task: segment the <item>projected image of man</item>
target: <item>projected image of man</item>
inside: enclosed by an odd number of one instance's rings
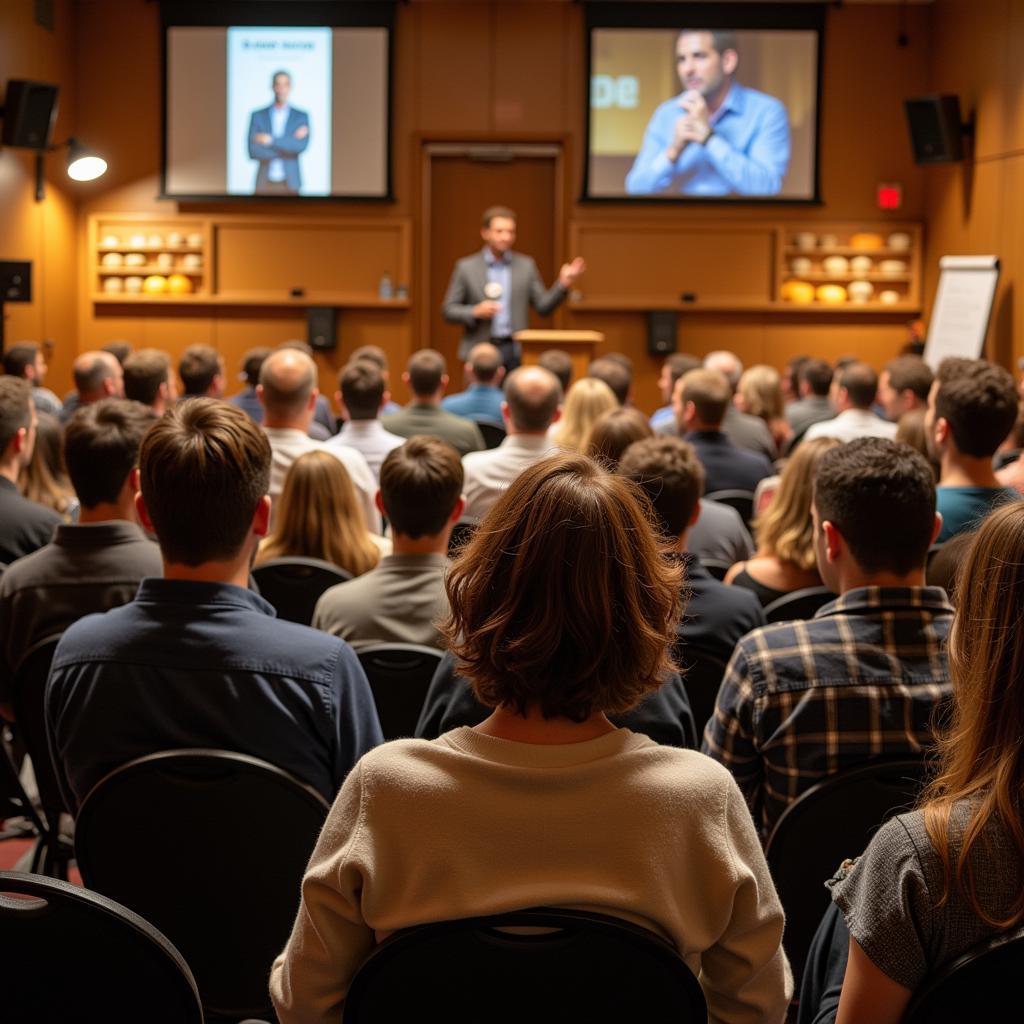
[[[657,107],[645,131],[642,146],[626,179],[626,191],[632,195],[658,194],[768,196],[780,193],[790,160],[790,126],[786,108],[778,99],[735,81],[740,59],[735,33],[728,31],[686,30],[681,31],[675,42],[676,69],[683,92]]]
[[[258,162],[254,193],[259,194],[299,195],[301,185],[299,156],[307,147],[309,140],[309,118],[306,112],[290,105],[289,100],[292,84],[290,72],[279,70],[272,77],[274,102],[267,107],[253,111],[250,120],[248,135],[249,157]]]

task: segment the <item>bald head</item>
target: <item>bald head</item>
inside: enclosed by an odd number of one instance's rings
[[[505,387],[505,402],[508,412],[510,433],[545,433],[555,419],[562,399],[562,390],[558,378],[548,370],[539,366],[519,367],[508,376]]]
[[[494,345],[488,342],[484,342],[476,345],[470,350],[466,366],[467,375],[470,379],[479,383],[495,386],[499,385],[504,374],[503,359],[500,350]]]
[[[265,409],[265,426],[307,430],[318,390],[316,386],[317,372],[315,364],[311,358],[302,351],[289,348],[276,350],[266,358],[261,366],[257,394]]]
[[[737,387],[743,372],[743,364],[737,356],[729,351],[720,350],[709,353],[705,358],[703,365],[705,369],[714,371],[721,374],[725,377],[734,393]]]
[[[115,356],[105,351],[97,350],[83,353],[77,357],[73,365],[73,374],[76,390],[79,396],[80,404],[86,404],[110,397],[124,398],[123,369]]]

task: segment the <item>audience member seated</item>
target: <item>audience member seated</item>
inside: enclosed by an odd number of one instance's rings
[[[390,402],[385,376],[376,362],[365,358],[348,363],[339,373],[339,391],[334,395],[345,422],[338,434],[327,442],[328,448],[339,445],[355,449],[363,455],[375,479],[379,482],[381,464],[389,452],[403,443],[405,438],[384,429],[379,417]]]
[[[259,375],[262,364],[272,350],[265,346],[251,349],[244,353],[240,377],[245,383],[243,390],[230,397],[228,401],[240,408],[258,424],[262,424],[263,418],[263,408],[259,400],[256,390],[259,382]]]
[[[448,610],[444,584],[449,536],[464,509],[462,464],[451,446],[437,438],[418,435],[391,452],[383,462],[377,502],[390,523],[394,553],[383,558],[375,569],[356,579],[336,585],[325,592],[317,603],[312,624],[319,629],[341,637],[357,648],[380,642],[404,642],[440,647],[442,643],[437,624]]]
[[[506,373],[500,350],[489,342],[482,342],[472,348],[464,365],[464,371],[467,387],[465,391],[444,397],[442,401],[442,408],[451,413],[476,421],[501,422],[503,397],[502,384]]]
[[[1020,498],[1015,490],[1000,483],[992,469],[993,454],[1013,427],[1017,417],[1019,398],[1013,379],[1007,371],[984,360],[948,358],[941,363],[929,394],[925,427],[927,436],[941,467],[937,496],[937,507],[944,521],[938,540],[943,543],[963,530],[971,530],[999,503]]]
[[[582,451],[585,438],[593,425],[603,414],[620,406],[612,390],[604,381],[585,376],[574,383],[566,394],[561,420],[551,429],[551,438],[556,446],[573,451]]]
[[[34,342],[22,342],[13,346],[3,353],[3,373],[28,380],[32,388],[32,398],[38,412],[58,416],[61,410],[61,401],[54,392],[46,388],[44,384],[48,368],[44,352],[41,346]]]
[[[907,444],[926,458],[933,472],[934,477],[937,483],[941,473],[941,467],[936,455],[934,447],[929,441],[926,429],[927,408],[915,408],[902,415],[897,425],[896,441]]]
[[[51,540],[55,528],[62,520],[58,513],[26,498],[19,492],[18,483],[21,473],[31,460],[36,439],[37,415],[31,395],[31,387],[27,379],[4,374],[0,379],[0,563],[8,564],[46,544]]]
[[[572,358],[569,353],[559,349],[550,349],[542,352],[538,358],[538,364],[553,373],[559,381],[564,395],[568,393],[572,379]]]
[[[59,419],[48,414],[40,413],[38,417],[35,443],[31,459],[22,469],[19,479],[19,487],[23,495],[31,501],[56,511],[65,522],[76,522],[79,512],[79,503],[66,470],[63,454],[63,429]]]
[[[259,546],[256,564],[280,558],[297,557],[319,559],[333,564],[354,576],[359,576],[376,566],[382,554],[391,553],[391,542],[367,530],[364,516],[356,491],[344,466],[330,452],[315,450],[299,456],[288,471],[272,530]]]
[[[673,353],[668,356],[663,364],[658,381],[659,393],[664,404],[651,415],[649,422],[653,430],[660,431],[665,427],[670,434],[675,432],[675,419],[672,401],[672,397],[676,383],[686,373],[701,366],[701,362],[697,357],[684,353]]]
[[[223,359],[215,349],[206,344],[197,344],[187,347],[179,361],[178,374],[182,383],[184,399],[195,397],[222,398],[225,391],[225,375]]]
[[[829,397],[833,378],[833,369],[825,360],[813,358],[805,361],[798,370],[798,398],[786,406],[785,414],[793,433],[792,445],[798,442],[812,424],[833,419],[837,413]]]
[[[959,603],[948,643],[953,693],[951,720],[939,743],[938,770],[914,811],[893,818],[875,834],[862,857],[844,864],[830,884],[833,901],[813,946],[801,1001],[801,1020],[832,1021],[838,1018],[849,1021],[898,1022],[914,992],[925,979],[979,943],[1019,925],[1024,914],[1024,805],[1020,781],[1024,772],[1021,738],[1024,733],[1024,635],[1020,628],[1020,597],[1024,584],[1024,504],[995,510],[982,524],[967,554]]]
[[[385,351],[379,346],[370,344],[357,347],[349,356],[349,362],[369,361],[373,363],[380,369],[384,382],[385,390],[389,390],[390,384],[388,360]],[[388,399],[381,411],[381,415],[387,415],[400,410],[401,406],[392,399]]]
[[[111,353],[101,350],[82,353],[75,360],[73,366],[74,391],[66,397],[59,415],[62,422],[66,422],[80,406],[111,397],[124,398],[123,368],[121,362]]]
[[[441,406],[442,398],[449,382],[444,357],[433,349],[424,348],[412,353],[402,380],[409,386],[413,399],[409,405],[397,412],[383,417],[381,422],[386,430],[407,439],[419,435],[427,435],[441,438],[455,448],[460,455],[485,449],[486,445],[478,427],[474,422],[446,411]]]
[[[363,455],[347,445],[335,444],[329,447],[309,436],[309,427],[318,395],[316,365],[304,352],[291,348],[280,348],[267,357],[261,368],[257,394],[264,408],[263,428],[269,440],[273,455],[270,490],[272,500],[280,496],[288,470],[297,457],[309,451],[327,450],[343,464],[359,496],[367,528],[374,533],[381,533],[380,516],[375,503],[376,481]]]
[[[703,560],[711,560],[721,563],[727,567],[752,556],[754,552],[754,545],[749,530],[735,508],[701,497],[699,518],[690,531],[688,544],[691,551]]]
[[[113,356],[122,367],[128,357],[133,351],[133,346],[131,342],[124,340],[115,340],[102,345],[101,350]]]
[[[600,380],[607,384],[612,391],[619,406],[631,404],[633,379],[631,364],[613,355],[608,355],[591,362],[588,368],[587,377]]]
[[[158,349],[148,348],[129,355],[123,366],[125,398],[138,402],[151,408],[160,416],[178,400],[176,381],[168,354]]]
[[[890,361],[880,374],[876,401],[891,422],[898,423],[905,413],[918,409],[923,410],[927,407],[928,395],[934,379],[934,373],[921,357],[912,355],[902,355]]]
[[[783,916],[748,812],[729,774],[695,752],[661,746],[611,723],[606,714],[625,711],[658,686],[670,667],[666,652],[679,617],[682,567],[663,558],[632,486],[579,455],[561,454],[533,464],[505,492],[454,564],[446,584],[452,610],[443,632],[480,700],[495,710],[481,725],[450,731],[433,742],[400,739],[363,758],[332,808],[304,878],[302,900],[291,938],[271,970],[271,991],[281,1024],[337,1021],[353,975],[382,934],[420,923],[546,905],[580,906],[641,922],[668,938],[699,976],[714,1021],[783,1021],[792,984],[781,944]]]
[[[636,442],[627,449],[619,465],[619,473],[640,487],[651,501],[657,528],[671,546],[674,558],[684,567],[689,600],[677,629],[677,651],[683,659],[689,646],[728,661],[739,638],[766,622],[755,595],[728,586],[712,577],[702,565],[698,556],[688,551],[688,533],[701,515],[700,497],[703,489],[704,470],[691,445],[676,438],[660,437]]]
[[[600,460],[607,469],[614,471],[618,465],[623,453],[633,443],[653,436],[653,431],[647,419],[636,408],[629,406],[614,409],[602,415],[592,426],[583,441],[583,453],[592,458]]]
[[[723,430],[723,421],[728,409],[732,407],[732,391],[727,380],[718,371],[699,369],[686,374],[677,384],[673,399],[679,432],[694,448],[705,469],[705,493],[734,489],[753,492],[759,481],[773,473],[772,465],[764,455],[737,446]]]
[[[924,586],[925,556],[939,528],[932,475],[923,457],[909,448],[883,438],[858,439],[825,452],[819,461],[812,507],[815,546],[820,574],[827,588],[842,596],[820,609],[814,619],[773,624],[754,631],[739,642],[720,690],[715,713],[705,731],[703,749],[732,770],[765,837],[786,807],[823,777],[881,756],[921,754],[930,744],[936,705],[950,694],[945,646],[952,610],[942,589]]]
[[[162,565],[158,546],[145,536],[138,524],[135,508],[138,455],[142,439],[157,418],[152,410],[132,401],[109,399],[82,407],[68,422],[64,439],[65,462],[81,507],[78,524],[58,524],[52,542],[12,564],[0,578],[0,701],[6,699],[3,692],[25,653],[37,642],[64,631],[82,616],[131,602],[143,577],[161,575]]]
[[[318,393],[316,397],[311,421],[308,430],[309,436],[316,440],[325,441],[337,433],[337,422],[328,399],[324,394]],[[315,365],[314,351],[309,344],[300,340],[292,339],[282,342],[277,346],[277,350],[292,350],[305,354]]]
[[[872,411],[878,389],[878,377],[874,370],[865,363],[853,361],[836,370],[832,386],[832,402],[838,413],[835,418],[815,423],[807,428],[803,438],[807,441],[822,437],[832,437],[844,442],[859,438],[870,437],[895,438],[896,424],[883,419]]]
[[[800,445],[786,463],[779,484],[765,512],[757,517],[754,524],[757,552],[753,558],[734,565],[725,576],[726,582],[753,592],[763,607],[794,591],[823,585],[816,562],[811,510],[814,483],[819,464],[824,454],[841,442],[828,438],[820,438]]]
[[[555,445],[548,435],[551,425],[558,419],[562,397],[561,387],[552,373],[538,366],[516,368],[507,378],[501,418],[506,428],[506,436],[497,448],[468,454],[463,461],[465,480],[463,491],[465,499],[464,515],[473,521],[482,518],[512,481],[527,467],[550,452]]]
[[[736,408],[745,413],[762,419],[768,428],[778,451],[782,451],[792,438],[792,431],[784,415],[784,402],[780,375],[773,367],[759,364],[744,370],[733,400]]]
[[[382,740],[373,698],[355,655],[346,644],[309,628],[275,618],[271,606],[247,588],[251,559],[269,524],[270,446],[261,430],[238,408],[212,399],[196,398],[175,405],[145,436],[140,453],[140,494],[136,500],[141,525],[157,535],[163,561],[163,578],[145,578],[134,601],[100,615],[90,615],[69,627],[56,651],[46,694],[47,724],[54,763],[68,806],[74,811],[92,786],[114,768],[132,759],[165,749],[197,747],[231,750],[259,757],[292,773],[331,800],[357,758]]]
[[[737,447],[761,454],[771,462],[778,456],[778,450],[766,423],[758,417],[740,411],[732,402],[732,396],[736,393],[743,370],[743,364],[733,353],[726,351],[715,351],[706,356],[703,365],[704,369],[718,372],[724,376],[730,389],[730,398],[722,424],[721,429]]]
[[[790,358],[786,364],[786,368],[781,375],[781,386],[784,402],[787,407],[799,399],[800,395],[800,373],[803,367],[810,361],[810,357],[805,355],[798,355]]]

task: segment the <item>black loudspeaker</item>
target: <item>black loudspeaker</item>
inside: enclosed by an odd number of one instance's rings
[[[915,162],[921,164],[955,162],[963,159],[963,127],[957,95],[932,95],[905,100],[904,105],[910,133]]]
[[[50,84],[21,80],[8,80],[3,110],[3,121],[0,142],[6,146],[43,150],[49,146],[57,110],[58,87]]]
[[[653,355],[663,356],[677,351],[677,315],[676,311],[648,311],[648,352]]]
[[[315,350],[334,350],[337,346],[337,332],[336,307],[308,307],[307,312],[307,336],[308,344]]]

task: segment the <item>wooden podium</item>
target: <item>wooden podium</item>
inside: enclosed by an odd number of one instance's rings
[[[528,329],[515,332],[514,339],[522,345],[522,365],[536,364],[541,353],[546,350],[554,348],[566,351],[571,356],[574,381],[586,375],[589,364],[593,360],[596,346],[605,340],[602,332],[586,330]]]

